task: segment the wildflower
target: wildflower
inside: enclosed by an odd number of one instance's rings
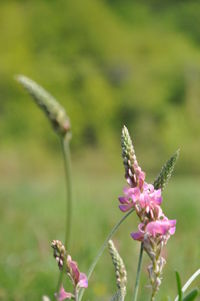
[[[138,187],[133,188],[125,187],[124,190],[124,195],[123,197],[119,197],[119,202],[120,200],[121,205],[119,205],[120,210],[124,212],[128,211],[133,207],[135,207],[135,203],[138,198],[139,200],[140,195],[140,191]]]
[[[58,301],[61,301],[66,299],[70,299],[74,298],[74,296],[78,294],[80,288],[86,288],[88,287],[88,283],[87,276],[79,271],[77,262],[73,261],[71,257],[67,252],[63,244],[58,240],[53,240],[51,245],[54,251],[54,257],[55,257],[58,264],[59,269],[63,270],[64,267],[64,271],[72,283],[74,290],[74,294],[65,291],[62,285],[59,292],[60,293],[55,294],[56,297]]]
[[[68,274],[70,275],[74,285],[77,288],[87,288],[88,286],[88,282],[87,277],[84,273],[80,273],[77,263],[74,261],[72,259],[70,255],[67,256],[67,260]]]
[[[154,300],[155,295],[158,290],[161,283],[161,275],[165,260],[161,255],[162,248],[167,242],[171,235],[175,234],[176,220],[169,220],[164,214],[161,208],[162,198],[160,187],[164,187],[163,186],[148,184],[145,180],[145,174],[138,164],[132,143],[128,130],[124,127],[122,131],[122,153],[125,170],[125,177],[130,187],[124,188],[124,196],[120,197],[119,198],[120,205],[119,206],[120,210],[124,212],[128,211],[133,208],[134,208],[140,220],[138,227],[138,231],[131,233],[132,239],[139,241],[143,244],[144,249],[150,258],[151,259],[151,263],[148,268],[149,276],[152,288],[152,300]],[[165,169],[163,172],[166,179]],[[167,165],[171,166],[171,163]]]
[[[169,220],[166,218],[164,219],[155,221],[148,223],[146,229],[147,233],[148,233],[154,237],[156,237],[156,235],[161,235],[163,238],[166,234],[170,235],[172,235],[176,232],[175,231],[176,220]]]

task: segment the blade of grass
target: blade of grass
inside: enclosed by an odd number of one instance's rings
[[[200,269],[198,269],[188,280],[185,284],[182,289],[183,294],[191,284],[200,274]],[[175,301],[178,301],[178,295],[175,299]]]
[[[182,301],[182,296],[181,281],[180,276],[178,272],[176,270],[175,275],[176,273],[176,278],[178,293],[178,301]]]

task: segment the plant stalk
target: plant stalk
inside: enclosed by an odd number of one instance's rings
[[[65,243],[64,243],[66,250],[69,250],[69,245],[71,233],[71,228],[72,208],[72,189],[71,170],[71,160],[69,144],[69,140],[67,136],[65,136],[65,137],[61,139],[62,152],[63,152],[64,165],[66,184],[66,216],[65,235]]]
[[[133,299],[131,300],[136,301],[137,299],[137,298],[139,286],[140,277],[141,271],[142,260],[144,247],[143,248],[143,243],[141,243],[139,258],[137,270],[136,279],[134,290],[133,297]]]
[[[69,250],[69,244],[71,232],[71,225],[72,205],[72,190],[71,171],[71,162],[70,155],[69,140],[68,136],[63,137],[65,138],[61,138],[61,146],[63,155],[64,163],[65,176],[66,192],[66,213],[65,232],[65,241],[64,243],[66,250]],[[59,276],[57,287],[57,292],[58,294],[62,283],[64,272],[65,269],[63,268],[60,273]],[[65,267],[65,262],[63,264]]]
[[[100,248],[94,260],[89,269],[87,277],[89,282],[89,280],[90,278],[96,266],[96,265],[105,249],[107,246],[108,242],[114,234],[118,229],[119,227],[126,219],[134,210],[134,208],[127,213],[127,214],[123,216],[120,220],[113,228],[109,234],[106,238],[103,244]],[[79,301],[81,301],[82,298],[84,293],[84,289],[83,287],[80,291],[79,297]]]

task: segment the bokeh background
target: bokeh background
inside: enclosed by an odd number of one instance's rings
[[[170,240],[165,252],[168,263],[165,268],[162,288],[158,295],[158,300],[167,300],[168,295],[174,297],[176,293],[174,270],[179,270],[184,283],[200,265],[199,225],[200,213],[200,159],[200,11],[200,1],[118,0],[60,0],[0,1],[0,6],[0,207],[0,300],[41,300],[43,294],[54,296],[58,273],[50,246],[51,239],[63,239],[64,232],[65,204],[64,173],[59,141],[41,112],[14,79],[15,74],[25,74],[38,82],[54,95],[65,107],[72,123],[73,137],[71,142],[72,156],[74,201],[72,255],[79,263],[82,270],[86,272],[100,245],[111,228],[122,215],[119,211],[117,198],[125,184],[120,145],[121,127],[126,124],[132,136],[139,161],[148,176],[148,181],[152,181],[165,161],[180,147],[181,152],[174,176],[164,194],[163,208],[170,218],[177,218],[177,234]],[[129,233],[137,228],[137,220],[133,215],[120,229],[114,239],[127,266],[129,283],[128,288],[128,298],[130,298],[136,269],[139,244],[131,240]],[[109,255],[105,252],[90,282],[90,288],[85,296],[89,300],[108,300],[115,290],[114,272]],[[139,300],[145,300],[149,293],[146,267],[149,259],[145,257]]]

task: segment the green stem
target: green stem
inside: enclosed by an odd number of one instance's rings
[[[76,301],[78,301],[78,292],[76,287],[74,292],[75,300]]]
[[[138,291],[140,278],[141,268],[143,253],[144,248],[143,247],[143,243],[141,243],[140,253],[139,258],[137,270],[137,272],[135,286],[134,290],[133,299],[131,300],[136,301],[137,299]]]
[[[72,191],[71,172],[71,165],[70,154],[69,141],[68,136],[63,137],[65,138],[61,138],[61,146],[63,155],[64,163],[66,190],[66,216],[65,235],[65,243],[64,243],[66,250],[69,250],[69,242],[70,240],[71,228],[72,200]],[[57,287],[57,292],[58,294],[61,286],[64,273],[65,268],[63,268],[59,275],[59,277]]]
[[[96,266],[96,265],[100,258],[103,252],[107,246],[108,242],[114,234],[118,229],[119,227],[124,221],[134,210],[134,207],[133,209],[129,211],[126,215],[121,218],[119,222],[115,225],[109,234],[106,238],[103,244],[100,248],[97,254],[97,255],[94,260],[89,269],[87,277],[89,282],[89,280],[90,278]],[[79,301],[81,301],[82,298],[84,293],[84,288],[83,288],[80,290]]]
[[[64,243],[66,250],[69,250],[69,244],[71,233],[71,225],[72,205],[72,190],[71,171],[71,162],[70,155],[69,140],[67,136],[61,140],[62,149],[64,162],[65,175],[66,181],[66,216],[65,235],[65,243]]]

